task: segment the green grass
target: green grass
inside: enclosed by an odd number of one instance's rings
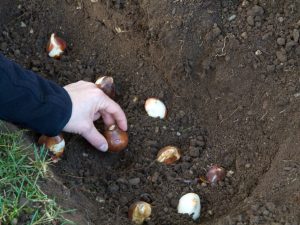
[[[47,169],[50,162],[47,156],[47,152],[42,148],[23,146],[22,136],[22,132],[8,132],[0,132],[0,224],[28,224],[32,225],[43,224],[74,224],[70,221],[64,219],[62,215],[67,212],[62,209],[39,188],[38,183],[39,179],[44,178],[47,174]],[[32,148],[34,149],[34,154],[29,155]]]

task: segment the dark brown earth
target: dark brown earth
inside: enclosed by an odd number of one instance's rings
[[[83,79],[94,82],[97,76],[108,74],[113,76],[118,87],[117,101],[127,114],[129,126],[129,148],[120,154],[100,153],[79,136],[66,135],[67,146],[63,159],[52,167],[54,176],[40,185],[66,208],[76,208],[77,212],[67,216],[79,224],[131,224],[127,217],[128,206],[136,200],[144,200],[153,205],[152,219],[145,224],[206,224],[239,225],[254,224],[289,225],[300,224],[300,146],[299,118],[300,114],[300,46],[299,41],[300,19],[300,2],[296,0],[269,1],[265,0],[231,1],[204,0],[200,1],[186,0],[161,1],[157,0],[100,0],[93,3],[89,0],[34,0],[28,1],[2,0],[0,4],[0,18],[1,24],[0,49],[8,57],[49,79],[63,85]],[[194,222],[187,216],[178,214],[176,209],[179,198],[187,192],[194,192],[200,195],[202,204],[201,219]],[[230,172],[224,181],[213,187],[194,183],[183,183],[180,179],[192,179],[205,175],[208,167],[217,163]],[[56,32],[68,42],[67,53],[59,61],[48,58],[44,50],[51,32]],[[159,149],[167,145],[175,145],[181,148],[184,157],[175,165],[167,166],[153,162]],[[149,118],[144,111],[144,100],[151,96],[159,97],[167,104],[168,116],[165,120]],[[101,122],[96,126],[103,129]]]

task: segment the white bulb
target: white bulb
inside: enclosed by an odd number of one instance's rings
[[[62,141],[52,146],[50,149],[54,154],[58,154],[62,152],[63,151],[65,147],[65,143],[64,138]]]
[[[105,82],[114,83],[114,81],[112,77],[107,76],[103,76],[99,78],[98,78],[95,83],[96,85],[100,85],[104,82],[106,81],[104,80],[108,80]]]
[[[180,152],[178,148],[174,146],[166,146],[159,151],[157,155],[157,161],[163,163],[167,164],[171,164],[175,162],[180,159]]]
[[[200,199],[198,195],[194,193],[187,193],[180,198],[177,209],[179,214],[185,214],[192,215],[193,220],[195,220],[199,218],[200,216],[201,206]]]
[[[55,39],[55,34],[53,33],[50,38],[50,42],[53,46],[52,50],[50,51],[48,55],[51,57],[55,57],[58,56],[63,53],[63,50],[62,50],[60,45],[59,45]]]
[[[163,102],[158,99],[154,98],[150,98],[146,100],[145,105],[145,109],[148,115],[151,117],[157,118],[164,119],[166,115],[166,107]]]

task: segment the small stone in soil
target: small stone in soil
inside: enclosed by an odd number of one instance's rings
[[[278,17],[278,22],[282,23],[284,20],[284,18],[282,17]]]
[[[37,72],[40,70],[36,67],[32,67],[32,69],[31,67],[32,71]]]
[[[227,170],[226,176],[228,177],[232,177],[234,173],[234,171],[230,170],[228,172]]]
[[[298,42],[300,34],[299,35],[299,30],[298,29],[294,29],[293,32],[293,38],[295,42]]]
[[[280,38],[277,39],[277,44],[281,46],[285,45],[285,38],[280,37]]]
[[[114,184],[110,184],[108,187],[108,191],[112,193],[114,193],[118,191],[119,190],[119,186],[118,185],[113,183]]]
[[[130,184],[134,186],[138,185],[140,182],[140,178],[136,177],[138,178],[136,178],[129,179],[128,183],[129,181],[129,185]]]
[[[105,199],[99,196],[97,196],[96,199],[96,201],[100,203],[104,203],[105,201]]]
[[[255,7],[254,5],[250,11],[248,11],[249,15],[256,16],[262,16],[264,14],[264,10],[261,6],[255,5]]]
[[[247,39],[248,35],[247,36],[247,32],[243,32],[241,35],[241,36],[243,39]]]
[[[203,187],[207,187],[208,186],[206,182],[202,182],[201,185]]]
[[[15,57],[16,56],[20,55],[20,50],[18,49],[17,48],[14,52]]]
[[[287,42],[285,47],[286,51],[290,52],[289,51],[295,46],[296,46],[296,42],[294,41],[291,41]]]
[[[0,50],[5,51],[6,50],[8,45],[6,44],[8,43],[4,42],[2,44],[1,42],[0,49]]]
[[[257,50],[256,52],[255,50],[255,55],[257,55],[257,56],[262,54],[261,50]]]
[[[266,202],[266,206],[269,211],[271,211],[271,212],[275,210],[275,204],[271,202],[268,202],[267,204]]]
[[[247,7],[249,4],[250,3],[246,0],[244,0],[242,3],[242,7]]]
[[[225,61],[228,62],[229,62],[231,58],[229,57],[231,56],[227,55],[225,57]]]
[[[228,19],[228,21],[233,21],[236,17],[235,13],[234,15],[231,15]]]
[[[287,60],[287,56],[285,51],[283,50],[279,51],[276,52],[277,59],[281,62],[286,62]]]
[[[254,20],[253,16],[248,16],[247,18],[247,22],[250,26],[254,26],[255,22],[254,24]]]
[[[154,172],[154,173],[151,177],[151,181],[154,183],[156,183],[159,177],[159,173],[158,172]]]
[[[268,214],[269,216],[269,211],[265,209],[263,212],[263,215],[267,216]]]
[[[26,26],[26,24],[22,21],[20,26],[23,28],[27,27]]]

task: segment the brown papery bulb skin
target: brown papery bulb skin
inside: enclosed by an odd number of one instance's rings
[[[98,87],[99,88],[108,96],[112,99],[116,98],[115,97],[115,86],[113,78],[109,76],[105,76],[98,78],[95,83]]]
[[[129,219],[135,223],[136,224],[143,224],[144,220],[148,219],[150,217],[152,209],[151,210],[151,206],[149,203],[141,201],[140,201],[133,203],[129,208],[128,215]]]
[[[45,145],[46,148],[53,154],[57,157],[59,157],[63,154],[65,145],[65,142],[62,135],[60,133],[60,135],[52,137],[49,137],[45,135],[43,135],[39,138],[38,143],[40,145]]]
[[[116,125],[110,125],[104,132],[104,136],[106,139],[108,143],[108,150],[111,152],[119,152],[126,148],[128,144],[128,133],[122,130]]]
[[[207,180],[213,185],[220,181],[222,181],[225,177],[225,169],[217,165],[212,165],[214,166],[211,166],[206,175]]]

